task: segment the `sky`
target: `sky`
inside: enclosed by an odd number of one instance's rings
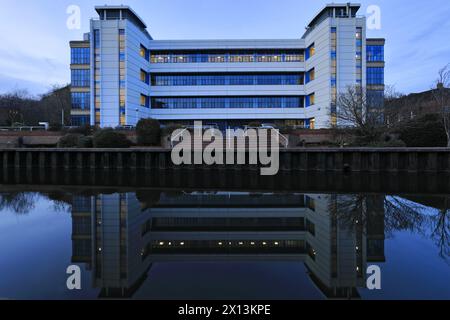
[[[69,41],[82,39],[83,33],[89,31],[89,19],[97,17],[93,6],[107,4],[125,4],[131,6],[146,23],[150,34],[155,39],[282,39],[300,38],[303,34],[306,25],[323,6],[332,1],[312,0],[125,0],[115,1],[101,0],[97,1],[85,0],[0,0],[0,31],[0,93],[24,89],[34,95],[45,93],[55,84],[63,85],[70,82],[70,56]],[[366,15],[367,6],[376,5],[381,8],[381,28],[377,30],[368,30],[368,37],[386,37],[386,84],[395,86],[396,90],[404,93],[421,92],[431,88],[436,78],[438,70],[450,62],[450,0],[361,0],[362,7],[358,14]],[[66,9],[71,5],[78,5],[81,10],[81,29],[69,29],[66,23],[69,16]]]

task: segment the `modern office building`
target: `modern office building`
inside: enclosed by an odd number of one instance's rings
[[[84,41],[71,41],[72,59],[71,63],[73,103],[72,125],[90,124],[105,127],[113,127],[136,124],[139,119],[152,117],[166,123],[190,124],[195,120],[202,120],[206,123],[216,124],[221,128],[241,126],[251,122],[276,123],[314,128],[324,128],[338,124],[336,118],[338,94],[350,86],[369,87],[371,100],[377,105],[383,104],[384,74],[384,39],[366,39],[366,17],[357,16],[360,4],[331,4],[324,7],[307,25],[306,33],[299,39],[281,40],[155,40],[151,37],[143,20],[128,6],[100,6],[95,8],[100,18],[91,20],[90,33],[85,35]]]

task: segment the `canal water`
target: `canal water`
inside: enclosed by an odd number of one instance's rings
[[[359,192],[345,188],[360,177],[348,176],[343,185],[339,177],[324,185],[323,192],[314,182],[297,187],[286,179],[284,184],[267,184],[251,187],[227,183],[220,188],[213,182],[208,189],[201,183],[172,183],[166,178],[164,183],[131,184],[78,182],[44,181],[3,179],[0,188],[0,298],[13,299],[102,299],[119,298],[142,299],[423,299],[450,299],[450,194],[446,187],[412,188],[405,178],[397,177],[395,187],[385,185],[386,192],[380,192],[380,187],[362,186]],[[67,268],[79,266],[81,290],[69,290]],[[368,290],[367,282],[374,265],[379,267],[381,289]]]

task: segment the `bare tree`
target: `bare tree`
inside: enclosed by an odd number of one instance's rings
[[[438,78],[436,81],[436,88],[432,90],[435,99],[438,105],[439,109],[445,129],[447,137],[447,147],[450,147],[450,64],[439,70],[438,74]]]
[[[24,119],[23,108],[27,105],[31,98],[26,90],[16,90],[11,93],[6,94],[1,96],[1,100],[0,105],[4,114],[5,114],[4,118],[4,122],[9,125],[13,125],[17,123],[23,123]]]
[[[405,99],[401,99],[406,96],[402,93],[396,90],[395,86],[391,85],[386,85],[384,93],[384,107],[383,105],[384,113],[384,118],[385,124],[389,127],[395,126],[401,122],[406,119],[402,115],[404,112],[405,108],[409,108],[410,104],[404,103]]]
[[[350,130],[355,135],[362,138],[368,142],[377,140],[384,130],[384,123],[383,119],[384,115],[384,110],[383,106],[374,106],[367,97],[366,88],[359,86],[348,86],[345,91],[339,94],[337,101],[337,107],[336,116],[338,128]]]

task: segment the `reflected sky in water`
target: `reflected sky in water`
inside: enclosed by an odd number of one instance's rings
[[[3,186],[0,200],[0,297],[26,299],[87,299],[110,298],[159,299],[327,299],[351,298],[356,299],[450,299],[449,209],[450,195],[416,195],[388,196],[380,194],[279,193],[244,191],[199,191],[140,189],[136,191],[113,189],[107,191],[93,188],[89,191],[74,189],[69,192],[49,188],[18,193]],[[82,291],[69,291],[66,286],[66,268],[73,263],[82,268]],[[382,291],[366,290],[366,268],[374,263],[382,269]]]

